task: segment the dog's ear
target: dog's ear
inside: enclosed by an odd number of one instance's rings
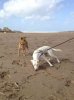
[[[27,37],[24,36],[20,37],[21,40],[26,39],[26,38]]]
[[[21,37],[21,40],[23,40],[23,37]]]

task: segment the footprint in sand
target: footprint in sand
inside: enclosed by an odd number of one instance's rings
[[[12,65],[14,65],[25,66],[26,64],[26,62],[23,62],[19,60],[14,60],[12,61]]]

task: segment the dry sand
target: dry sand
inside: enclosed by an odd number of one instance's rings
[[[61,61],[60,65],[59,63],[58,65],[56,61],[52,61],[52,62],[54,65],[54,67],[51,67],[45,62],[42,63],[39,70],[38,71],[34,71],[33,67],[30,61],[32,58],[32,54],[34,50],[41,46],[46,45],[53,46],[62,42],[70,38],[74,37],[74,33],[72,32],[63,32],[65,33],[42,34],[36,34],[10,33],[0,33],[0,100],[74,100],[74,40],[68,42],[57,47],[56,48],[62,49],[62,53],[58,52],[56,53],[59,58]],[[21,55],[22,56],[18,57],[18,43],[20,36],[26,36],[29,44],[29,54],[28,54],[24,57]]]

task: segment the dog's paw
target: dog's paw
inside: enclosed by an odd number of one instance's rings
[[[53,67],[53,65],[50,65],[50,67]]]

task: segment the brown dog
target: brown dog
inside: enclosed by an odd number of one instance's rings
[[[26,54],[26,50],[28,50],[28,43],[26,39],[26,37],[21,37],[19,43],[18,52],[18,56],[20,56],[20,52],[21,50],[24,55]]]

